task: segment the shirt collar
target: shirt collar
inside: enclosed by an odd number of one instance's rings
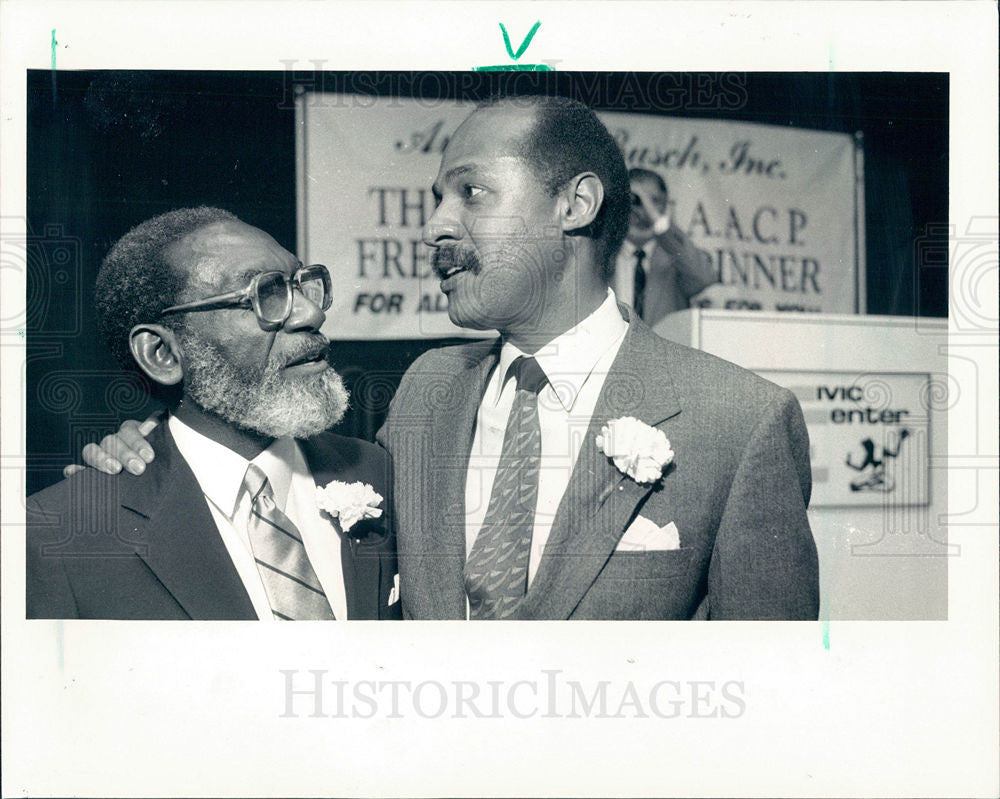
[[[175,416],[171,416],[168,421],[169,430],[179,450],[192,470],[204,494],[221,511],[231,519],[235,512],[248,465],[252,462],[264,471],[272,488],[275,503],[280,509],[285,507],[292,475],[292,469],[296,459],[297,446],[292,438],[278,438],[250,462],[230,449],[193,429]]]
[[[635,257],[635,253],[640,249],[644,251],[647,258],[651,257],[654,250],[657,244],[655,237],[648,239],[640,248],[633,245],[632,252],[633,258]]]
[[[627,324],[620,314],[614,293],[609,287],[606,299],[596,310],[575,326],[542,347],[534,356],[549,380],[549,386],[544,390],[551,390],[566,411],[571,411],[581,390],[600,359],[627,331]],[[510,366],[517,357],[527,355],[506,340],[502,346],[497,371],[499,377],[493,403],[499,402]]]
[[[629,241],[625,241],[619,252],[619,259],[634,263],[637,251],[641,250],[645,252],[647,261],[652,255],[657,245],[655,237],[649,239],[641,245],[637,245]]]

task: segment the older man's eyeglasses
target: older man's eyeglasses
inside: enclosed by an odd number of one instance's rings
[[[300,268],[292,275],[276,270],[257,273],[246,288],[239,290],[169,307],[162,311],[161,315],[173,313],[231,307],[243,307],[252,308],[262,329],[273,330],[280,328],[288,319],[293,309],[294,293],[297,288],[304,297],[325,312],[332,304],[332,281],[327,267],[317,264]]]

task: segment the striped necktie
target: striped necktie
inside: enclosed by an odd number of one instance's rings
[[[541,437],[536,396],[548,381],[536,359],[521,357],[514,361],[508,373],[516,375],[517,385],[514,402],[509,416],[501,453],[487,511],[466,562],[465,579],[472,619],[501,619],[511,616],[526,593],[530,548],[538,490],[538,482],[541,453]]]
[[[299,532],[292,522],[275,504],[272,490],[267,477],[257,465],[250,463],[243,484],[251,499],[251,508],[248,521],[248,531],[252,549],[274,618],[281,620],[334,620],[334,615],[323,589],[312,568]]]

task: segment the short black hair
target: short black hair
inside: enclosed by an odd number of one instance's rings
[[[597,175],[604,187],[604,202],[588,232],[598,245],[603,278],[609,281],[614,269],[614,258],[627,232],[630,209],[629,183],[624,158],[616,141],[591,108],[580,102],[566,97],[542,95],[495,96],[479,105],[478,110],[504,105],[536,110],[534,125],[519,141],[519,155],[526,160],[535,172],[541,184],[554,196],[576,175],[589,171]]]
[[[130,331],[136,324],[158,322],[163,309],[175,304],[187,284],[187,276],[175,269],[166,259],[165,252],[172,244],[201,228],[214,223],[240,221],[230,212],[214,207],[202,206],[194,208],[182,208],[151,218],[134,227],[119,239],[102,262],[95,284],[95,304],[98,311],[100,327],[110,349],[121,364],[128,369],[136,368],[129,346]],[[181,316],[169,322],[179,328]]]
[[[667,186],[662,176],[657,172],[647,169],[639,167],[629,168],[628,175],[629,181],[638,180],[652,181],[658,185],[661,191],[667,193]]]

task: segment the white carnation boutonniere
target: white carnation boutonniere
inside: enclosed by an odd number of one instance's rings
[[[369,484],[361,482],[346,483],[339,481],[332,481],[324,487],[316,489],[316,498],[319,508],[333,517],[338,518],[341,528],[346,534],[358,521],[374,518],[380,518],[384,512],[379,506],[384,498]]]
[[[609,421],[602,427],[601,432],[596,438],[597,445],[603,453],[613,460],[614,464],[621,472],[640,484],[651,484],[660,479],[667,466],[673,461],[675,454],[666,435],[660,430],[644,423],[633,417],[621,417]]]

